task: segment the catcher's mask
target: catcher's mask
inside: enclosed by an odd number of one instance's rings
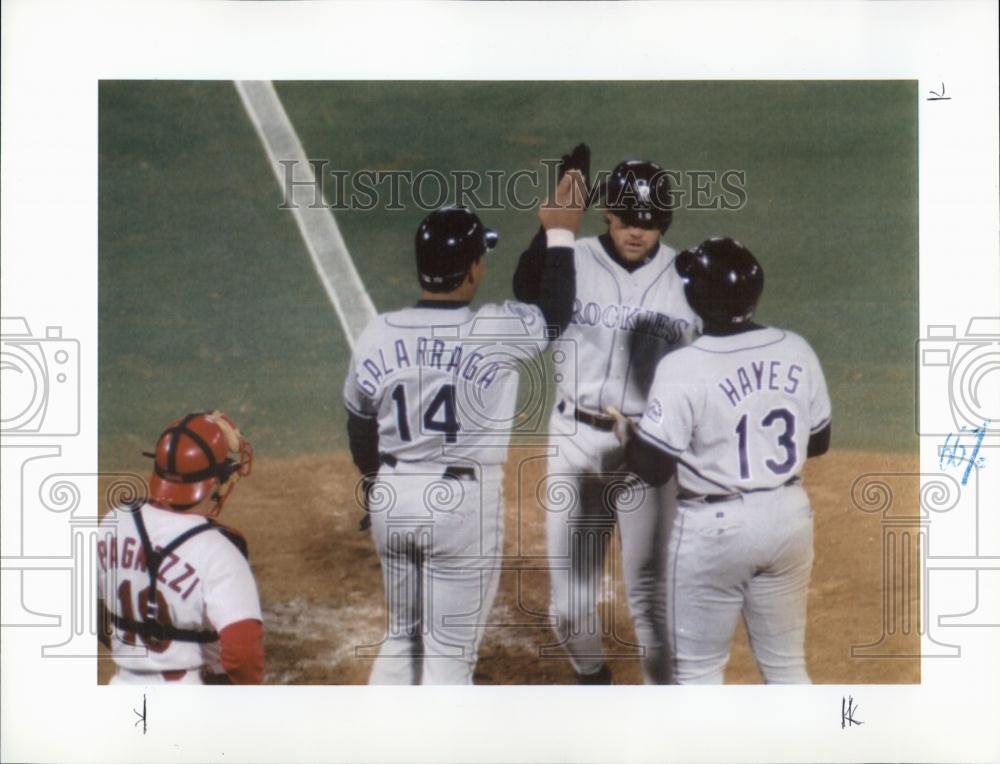
[[[144,454],[154,458],[154,467],[149,483],[149,500],[179,511],[189,509],[210,496],[216,502],[209,513],[214,516],[219,513],[239,478],[251,474],[253,455],[252,445],[243,437],[235,423],[219,411],[188,414],[172,423],[158,438],[155,453]]]

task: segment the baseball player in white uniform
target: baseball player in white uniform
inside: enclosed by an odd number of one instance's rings
[[[732,239],[714,238],[678,256],[678,270],[685,279],[688,301],[704,321],[704,336],[659,363],[645,414],[627,447],[629,467],[651,484],[662,483],[676,468],[681,492],[669,548],[671,577],[667,604],[677,683],[721,683],[737,619],[742,612],[755,658],[766,683],[809,683],[804,650],[807,594],[813,558],[812,511],[800,477],[806,458],[821,455],[829,449],[831,406],[824,375],[814,351],[802,337],[787,331],[750,322],[763,287],[763,272],[750,251]]]
[[[556,201],[575,191],[575,205],[539,212],[553,245],[539,255],[549,294],[531,304],[508,301],[473,309],[468,306],[483,279],[486,253],[498,238],[467,208],[453,207],[431,212],[418,228],[415,245],[422,296],[415,306],[377,316],[358,339],[344,387],[350,444],[356,465],[367,478],[367,503],[373,538],[382,565],[388,618],[387,631],[368,680],[373,684],[471,684],[480,641],[500,580],[503,532],[502,470],[513,425],[520,363],[536,356],[548,345],[549,323],[558,329],[567,323],[572,301],[572,240],[583,211],[583,181],[567,176]]]
[[[214,521],[238,480],[251,472],[253,450],[231,419],[216,411],[190,414],[172,423],[157,440],[148,498],[133,505],[116,507],[101,519],[98,546],[99,609],[102,641],[110,647],[117,670],[111,684],[155,684],[172,682],[186,684],[258,684],[263,681],[264,665],[261,612],[256,584],[248,562],[246,542],[239,533]]]
[[[613,419],[604,413],[609,405],[638,420],[642,414],[656,365],[663,356],[693,340],[700,322],[686,303],[681,280],[675,268],[675,251],[660,240],[671,222],[670,187],[666,172],[653,162],[627,160],[616,167],[602,192],[607,234],[575,241],[576,298],[564,340],[577,343],[578,376],[567,375],[559,386],[549,426],[550,442],[556,448],[548,460],[546,529],[550,571],[550,608],[559,642],[565,649],[581,684],[609,684],[612,678],[603,653],[602,632],[613,633],[612,624],[602,624],[597,605],[616,521],[619,529],[626,593],[642,656],[643,679],[648,683],[669,682],[665,611],[667,524],[664,510],[674,503],[676,486],[638,486],[625,472],[624,451],[613,432]],[[515,296],[528,301],[539,291],[537,257],[544,240],[540,235],[523,256],[514,279]],[[590,156],[580,148],[564,160],[571,166],[586,168]]]

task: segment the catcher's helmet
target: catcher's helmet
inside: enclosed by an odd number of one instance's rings
[[[763,269],[750,251],[739,242],[730,238],[715,237],[705,241],[696,247],[681,252],[677,258],[676,267],[685,284],[685,292],[689,305],[704,320],[721,325],[738,325],[749,321],[752,317],[763,289],[764,281]]]
[[[211,495],[215,500],[214,515],[219,512],[239,477],[249,475],[252,467],[253,449],[250,443],[244,439],[234,422],[219,411],[190,414],[172,423],[159,437],[153,457],[155,461],[149,484],[149,500],[178,510],[189,509]]]
[[[666,171],[654,162],[641,160],[626,160],[617,165],[603,187],[602,199],[603,205],[608,211],[621,218],[627,225],[650,229],[658,228],[662,232],[666,231],[672,221],[672,200],[670,183]]]
[[[460,286],[472,264],[489,250],[494,249],[499,237],[494,230],[485,228],[477,216],[465,206],[444,207],[431,213],[421,223],[415,235],[415,243],[418,277],[422,288],[432,292],[449,292]]]

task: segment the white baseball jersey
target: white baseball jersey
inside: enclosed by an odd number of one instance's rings
[[[245,619],[262,620],[256,584],[247,560],[233,542],[217,529],[211,529],[189,538],[163,560],[157,578],[158,622],[181,629],[218,632],[229,625]],[[98,546],[98,584],[106,606],[116,616],[137,621],[143,621],[143,609],[149,598],[150,578],[140,535],[131,509],[117,508],[101,519]],[[131,671],[144,672],[195,670],[206,667],[215,672],[221,672],[219,641],[206,643],[172,640],[161,642],[147,639],[119,625],[112,637],[112,654],[116,664]],[[208,523],[205,517],[162,509],[146,504],[141,509],[143,522],[153,547],[160,550],[187,530]]]
[[[831,405],[823,373],[814,351],[800,335],[776,328],[765,328],[727,336],[700,336],[693,344],[664,358],[658,367],[645,414],[640,422],[639,435],[678,458],[678,478],[681,489],[696,494],[726,494],[779,487],[800,473],[806,460],[809,436],[825,427],[830,421]]]
[[[475,311],[462,303],[452,307],[414,307],[379,315],[367,327],[358,340],[345,383],[344,398],[347,409],[358,416],[378,419],[379,449],[405,462],[428,461],[451,463],[472,457],[481,464],[503,464],[514,423],[519,372],[526,364],[535,363],[547,344],[545,319],[539,307],[508,300],[501,305],[487,304]]]
[[[603,414],[606,406],[613,405],[627,415],[637,417],[642,414],[657,364],[667,353],[692,341],[700,329],[700,321],[687,304],[682,283],[674,265],[676,251],[661,243],[656,255],[646,264],[630,273],[607,254],[598,236],[577,240],[575,244],[576,294],[571,321],[562,338],[576,343],[577,375],[567,374],[559,388],[559,396],[587,411]]]

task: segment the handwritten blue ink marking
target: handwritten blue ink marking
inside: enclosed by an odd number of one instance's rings
[[[964,460],[965,456],[966,448],[960,444],[960,436],[953,433],[946,436],[945,445],[940,449],[939,468],[942,470],[950,466],[957,466]],[[967,429],[963,426],[959,432],[963,432]],[[962,452],[959,456],[959,450]],[[951,441],[954,437],[954,442]]]
[[[962,479],[962,486],[967,484],[973,466],[980,468],[984,467],[986,462],[985,458],[977,456],[986,433],[988,422],[984,422],[982,426],[972,429],[962,426],[958,434],[949,434],[946,438],[944,445],[940,448],[939,467],[942,471],[948,467],[959,466],[963,463],[967,464]],[[971,455],[967,459],[968,448],[960,443],[962,433],[969,433],[975,436],[976,440]]]
[[[973,431],[977,436],[976,443],[962,479],[962,486],[966,485],[973,466],[977,461],[977,456],[986,431],[986,423],[984,422],[982,426],[977,428]]]

